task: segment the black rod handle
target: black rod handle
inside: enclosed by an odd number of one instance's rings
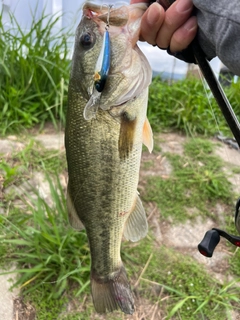
[[[220,236],[218,232],[215,230],[210,230],[208,231],[207,231],[202,241],[199,243],[198,248],[199,252],[203,255],[207,257],[212,257],[214,250],[218,244],[220,240]]]

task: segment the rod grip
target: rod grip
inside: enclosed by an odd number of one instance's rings
[[[204,236],[203,240],[199,243],[198,248],[199,252],[203,255],[207,257],[212,257],[214,250],[218,244],[220,240],[220,236],[218,232],[215,230],[208,230]]]

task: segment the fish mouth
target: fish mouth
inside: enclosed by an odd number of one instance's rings
[[[115,7],[115,5],[99,5],[89,2],[88,2],[84,4],[83,9],[83,15],[90,19],[91,19],[97,22],[100,21],[105,23],[109,23],[110,25],[119,27],[120,26],[124,26],[127,24],[129,17],[128,11],[127,4],[120,7]]]

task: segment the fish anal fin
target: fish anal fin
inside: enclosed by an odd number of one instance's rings
[[[151,126],[148,119],[146,117],[145,123],[144,121],[143,132],[143,143],[148,149],[150,153],[152,152],[153,148],[153,135]]]
[[[92,294],[93,302],[96,312],[102,314],[116,310],[120,308],[124,313],[129,314],[133,314],[134,310],[134,300],[133,296],[124,266],[121,266],[121,268],[111,276],[107,277],[103,279],[99,279],[92,271],[91,274],[91,290]]]
[[[134,242],[138,241],[146,236],[148,231],[148,224],[144,208],[140,199],[138,195],[137,195],[134,209],[133,210],[130,214],[125,224],[124,231],[124,235],[125,239]]]
[[[130,118],[128,113],[124,112],[121,116],[121,124],[119,138],[118,145],[119,151],[119,155],[120,159],[123,159],[128,158],[129,155],[132,150],[133,146],[134,136],[136,125],[136,118],[132,119]]]
[[[84,229],[84,226],[77,214],[75,207],[72,200],[71,196],[69,192],[69,189],[67,189],[67,197],[66,201],[67,207],[68,217],[70,225],[75,229],[80,230]]]

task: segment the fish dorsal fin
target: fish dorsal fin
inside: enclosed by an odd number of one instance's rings
[[[143,132],[143,143],[148,149],[150,153],[152,152],[153,148],[153,135],[151,126],[148,119],[146,117],[145,123],[144,121]]]
[[[130,215],[129,216],[126,222],[124,230],[124,237],[128,240],[135,242],[143,238],[147,235],[148,229],[148,224],[144,208],[140,199],[138,195],[137,195],[136,199],[136,203],[134,208]]]
[[[80,230],[84,229],[84,226],[77,214],[76,210],[73,203],[68,189],[67,190],[67,197],[66,201],[67,207],[68,216],[70,225],[75,229]]]

